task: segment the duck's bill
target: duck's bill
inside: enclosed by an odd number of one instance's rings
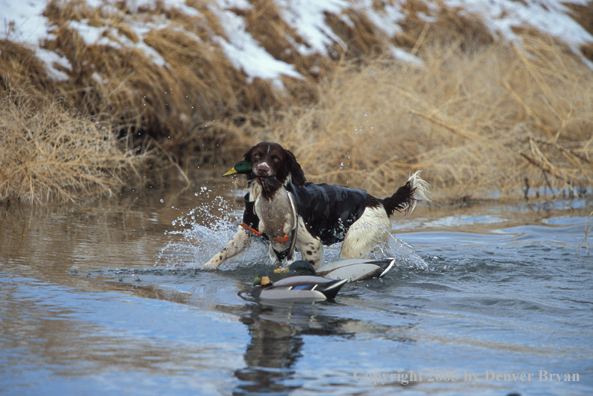
[[[235,174],[237,174],[238,173],[236,169],[234,168],[231,169],[222,175],[224,177],[229,176]]]

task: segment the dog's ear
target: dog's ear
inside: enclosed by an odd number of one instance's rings
[[[256,147],[257,146],[253,146],[249,151],[244,154],[244,160],[245,160],[251,163],[254,161],[252,159],[253,155],[254,150],[255,152]],[[254,179],[255,178],[253,172],[250,172],[247,176],[248,181],[250,181]]]
[[[256,146],[252,146],[244,155],[244,160],[249,161],[247,162],[252,162],[253,151],[255,150]]]
[[[306,178],[304,173],[300,165],[297,161],[296,158],[292,152],[286,149],[287,156],[286,157],[286,170],[291,173],[291,178],[292,182],[295,186],[300,187],[306,182]]]

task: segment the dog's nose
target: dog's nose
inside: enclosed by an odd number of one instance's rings
[[[269,175],[270,171],[270,168],[266,162],[259,164],[256,167],[256,174],[261,176],[265,176]]]

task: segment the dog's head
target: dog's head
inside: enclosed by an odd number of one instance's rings
[[[302,186],[306,180],[305,175],[295,157],[290,151],[283,148],[280,144],[269,142],[261,142],[250,149],[244,156],[245,160],[253,163],[252,171],[255,176],[268,177],[274,177],[284,184],[289,180],[298,187]]]

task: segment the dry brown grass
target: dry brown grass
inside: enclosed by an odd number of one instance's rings
[[[304,40],[282,19],[275,4],[269,0],[251,1],[252,8],[232,10],[246,19],[247,31],[275,58],[292,64],[304,79],[282,77],[286,92],[279,92],[267,81],[256,78],[251,81],[243,71],[235,68],[214,40],[214,36],[225,37],[224,30],[210,8],[212,1],[189,1],[185,3],[201,12],[199,16],[189,16],[156,2],[153,9],[128,10],[126,2],[115,3],[113,7],[96,9],[88,6],[84,0],[51,0],[45,12],[54,35],[41,46],[68,59],[73,69],[67,70],[58,66],[69,78],[65,81],[51,81],[43,65],[27,47],[4,40],[0,40],[0,85],[7,89],[6,81],[9,77],[12,85],[25,89],[40,100],[57,93],[71,106],[84,114],[109,114],[117,123],[116,128],[121,131],[133,130],[133,141],[140,142],[146,138],[153,138],[178,162],[195,156],[201,161],[212,161],[211,148],[222,142],[228,142],[225,129],[218,129],[218,121],[230,118],[236,121],[244,114],[317,101],[319,81],[331,74],[340,58],[353,59],[381,54],[390,39],[382,36],[369,20],[363,10],[353,8],[344,12],[353,25],[346,24],[339,15],[326,13],[326,22],[348,47],[334,44],[328,57],[321,54],[301,55],[294,44],[303,44]],[[420,36],[443,42],[462,39],[487,41],[489,34],[483,26],[471,26],[470,21],[451,12],[442,16],[443,22],[424,33],[424,23],[415,16],[417,11],[427,11],[421,0],[408,2],[409,25],[404,25],[405,34],[393,41],[399,46],[412,48]],[[141,50],[127,46],[129,42],[137,43],[141,41],[131,25],[157,26],[164,20],[167,27],[155,28],[144,36],[143,43],[165,59],[166,67],[156,64]],[[104,29],[101,37],[111,39],[111,44],[87,44],[71,24],[83,21],[85,25]],[[380,9],[384,2],[378,1],[373,5]],[[464,28],[473,32],[463,35]]]
[[[111,196],[118,192],[121,187],[130,185],[132,177],[138,179],[134,172],[144,158],[123,150],[115,135],[110,122],[100,122],[87,117],[78,116],[64,109],[58,100],[49,100],[39,103],[26,94],[13,92],[3,99],[0,105],[0,201],[15,200],[28,203],[61,202],[77,202],[85,198],[103,195]]]
[[[253,140],[281,141],[297,155],[309,179],[365,188],[380,194],[388,194],[414,170],[425,169],[424,176],[440,196],[449,198],[482,197],[498,192],[503,199],[521,194],[527,180],[530,188],[590,187],[593,181],[593,72],[550,40],[525,36],[522,50],[498,44],[478,47],[466,52],[460,45],[426,45],[419,50],[425,66],[419,67],[379,58],[360,66],[352,62],[343,62],[332,75],[320,84],[318,104],[308,107],[291,107],[283,112],[267,113],[256,121],[264,127],[255,126],[248,128]]]
[[[0,41],[0,85],[5,89],[0,91],[0,98],[6,95],[9,79],[12,86],[26,90],[38,102],[42,102],[47,94],[59,94],[67,105],[86,115],[109,114],[117,131],[133,130],[132,141],[142,144],[145,139],[153,139],[176,160],[201,154],[203,144],[209,147],[218,140],[216,130],[204,131],[204,123],[239,113],[269,108],[283,101],[269,84],[257,79],[251,84],[247,84],[247,75],[235,68],[218,47],[211,45],[211,35],[221,31],[214,18],[193,17],[160,8],[146,13],[128,14],[124,3],[118,3],[119,11],[99,12],[80,0],[68,1],[53,0],[44,12],[54,27],[54,38],[45,42],[44,47],[66,57],[72,66],[72,70],[61,69],[70,77],[65,81],[51,81],[43,65],[27,47],[6,40]],[[171,22],[167,27],[154,30],[145,35],[143,42],[167,60],[167,68],[157,65],[141,50],[124,46],[118,47],[96,44],[88,45],[69,23],[85,20],[88,25],[107,29],[102,35],[116,41],[138,42],[138,38],[130,28],[130,23],[152,23],[164,14]]]
[[[65,81],[50,81],[41,62],[37,61],[28,48],[5,40],[0,42],[0,85],[6,89],[6,79],[10,78],[12,85],[22,87],[42,100],[47,93],[57,93],[80,112],[87,114],[109,114],[117,123],[118,129],[134,131],[134,141],[140,141],[148,137],[159,141],[162,148],[178,159],[184,159],[202,150],[203,143],[208,147],[220,140],[217,130],[212,130],[212,121],[238,114],[285,105],[290,95],[309,98],[314,89],[310,82],[287,77],[283,79],[288,91],[288,96],[273,88],[269,82],[258,79],[248,82],[248,76],[241,70],[237,70],[213,40],[214,36],[225,36],[219,22],[208,8],[208,2],[187,2],[201,12],[202,16],[189,16],[175,10],[163,8],[161,4],[155,2],[155,9],[130,12],[123,1],[101,11],[90,7],[82,0],[59,1],[49,1],[45,14],[53,27],[53,37],[44,43],[43,47],[68,58],[73,70],[60,69],[70,77]],[[168,22],[166,27],[154,28],[144,36],[143,43],[166,60],[166,67],[156,63],[140,49],[129,47],[126,43],[140,41],[130,25],[151,26],[161,25],[164,17]],[[88,44],[70,24],[82,21],[85,25],[105,29],[101,36],[111,40],[111,44]],[[210,131],[205,134],[204,129],[206,122],[210,125]],[[260,27],[266,23],[260,18],[258,23]]]

